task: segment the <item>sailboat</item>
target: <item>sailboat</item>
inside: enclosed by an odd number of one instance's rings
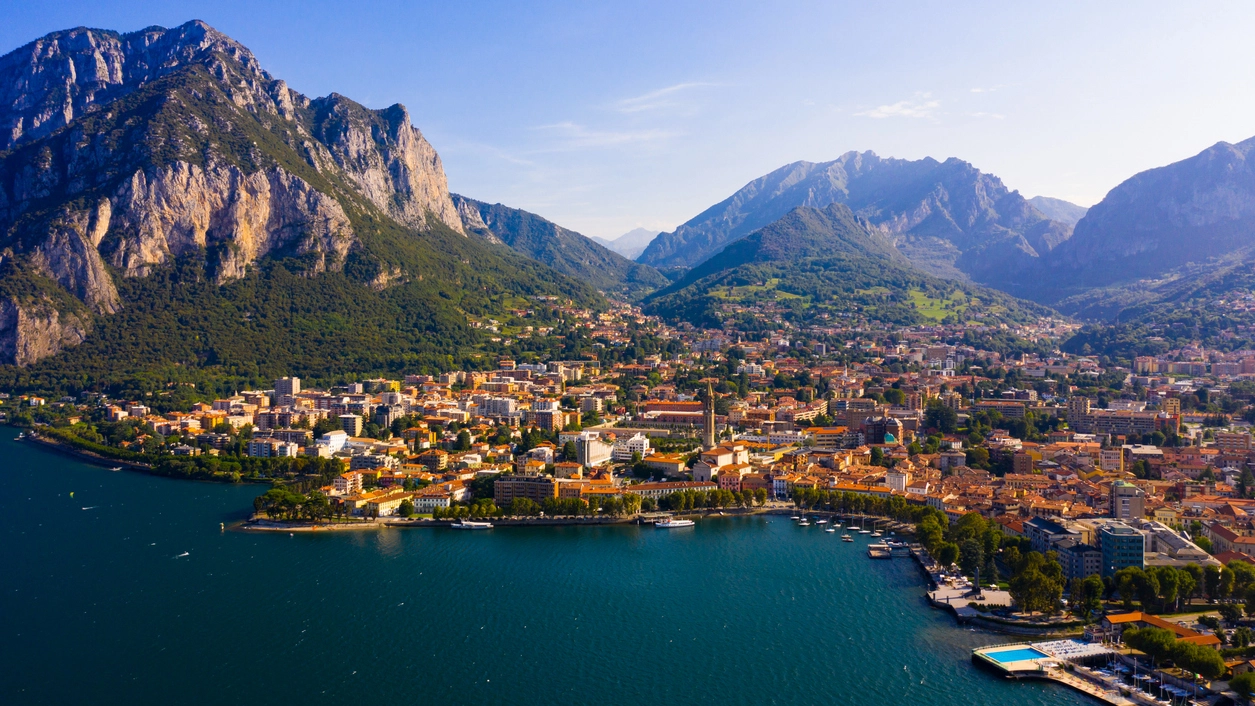
[[[841,536],[842,541],[845,542],[853,542],[853,539],[851,535],[847,533],[843,533]]]

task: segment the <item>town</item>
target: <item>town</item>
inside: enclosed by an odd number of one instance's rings
[[[168,394],[125,400],[95,394],[51,400],[29,395],[5,397],[4,412],[41,442],[104,461],[169,475],[273,484],[255,501],[256,521],[266,527],[457,524],[514,521],[622,522],[690,513],[782,511],[885,517],[913,523],[917,550],[937,589],[932,598],[964,620],[989,619],[988,610],[1039,628],[1082,615],[1096,641],[1112,638],[1094,633],[1111,606],[1142,606],[1144,627],[1163,624],[1148,611],[1178,608],[1192,599],[1236,609],[1255,595],[1255,453],[1250,426],[1255,416],[1255,351],[1218,352],[1190,346],[1122,368],[1096,356],[1007,354],[965,345],[962,327],[913,327],[877,335],[871,327],[825,331],[812,339],[797,329],[763,337],[667,328],[626,306],[608,315],[574,314],[611,346],[631,345],[629,324],[681,345],[603,365],[601,356],[564,360],[498,358],[493,369],[368,378],[313,389],[296,376],[276,379],[270,387],[158,411]],[[1218,627],[1200,641],[1211,649],[1244,649],[1253,639]],[[1060,324],[1046,321],[1015,333],[1049,344]]]

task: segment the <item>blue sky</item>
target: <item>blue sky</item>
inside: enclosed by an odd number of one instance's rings
[[[795,160],[825,161],[851,149],[910,159],[960,157],[1029,196],[1043,194],[1090,205],[1129,175],[1195,154],[1213,143],[1255,137],[1255,3],[893,3],[657,2],[627,3],[555,2],[194,2],[127,0],[0,1],[0,54],[53,30],[85,25],[125,31],[201,18],[249,46],[270,72],[311,97],[337,91],[374,108],[402,102],[441,155],[454,192],[530,210],[585,234],[612,237],[638,226],[665,230],[687,220],[756,177]]]

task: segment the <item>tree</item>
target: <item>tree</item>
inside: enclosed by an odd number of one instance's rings
[[[960,546],[959,564],[964,574],[970,577],[975,575],[985,564],[984,544],[976,538],[964,540]]]
[[[1236,676],[1229,681],[1229,685],[1242,699],[1250,699],[1255,692],[1255,672],[1246,672]]]
[[[565,461],[575,461],[578,455],[575,443],[572,441],[567,441],[562,448],[562,454]]]
[[[1221,579],[1221,572],[1219,568],[1214,566],[1209,565],[1203,569],[1204,586],[1204,590],[1208,598],[1214,601],[1219,598]]]
[[[457,435],[453,450],[459,452],[468,450],[470,448],[471,440],[471,435],[465,430],[461,430]]]
[[[925,422],[928,427],[937,429],[943,433],[949,434],[954,432],[957,428],[957,413],[952,409],[936,401],[929,404],[925,417]]]
[[[1169,630],[1153,627],[1147,627],[1140,629],[1126,629],[1122,635],[1122,640],[1127,646],[1140,651],[1151,657],[1156,663],[1172,656],[1174,648],[1177,643],[1176,636]]]
[[[415,506],[411,499],[407,498],[402,501],[398,509],[398,514],[404,517],[413,517],[416,513]]]
[[[937,550],[936,557],[938,562],[944,567],[948,567],[954,564],[959,559],[960,553],[960,547],[953,543],[943,543]]]
[[[1240,620],[1243,616],[1243,610],[1242,605],[1230,603],[1225,603],[1218,608],[1223,620],[1231,625]]]

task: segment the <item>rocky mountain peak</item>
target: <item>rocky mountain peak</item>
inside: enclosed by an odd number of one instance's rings
[[[171,29],[152,27],[126,34],[82,27],[52,33],[0,57],[0,151],[47,135],[100,106],[125,95],[154,80],[196,63],[205,67],[210,73],[244,93],[238,100],[245,103],[259,98],[272,111],[277,111],[279,103],[291,103],[287,95],[270,96],[273,81],[247,48],[198,19]]]

